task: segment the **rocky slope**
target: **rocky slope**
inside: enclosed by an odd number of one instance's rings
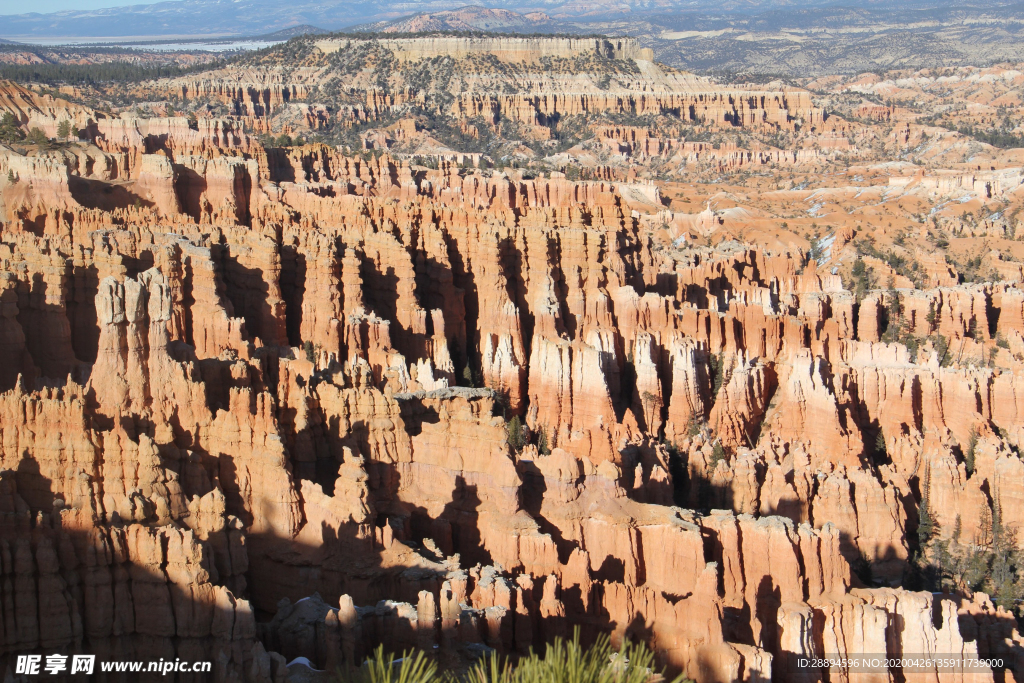
[[[741,126],[765,131],[790,130],[821,125],[823,114],[804,90],[785,87],[741,87],[724,85],[703,77],[670,69],[652,62],[653,53],[631,38],[550,38],[511,36],[459,37],[452,35],[397,37],[389,35],[336,34],[332,36],[305,36],[248,56],[226,67],[188,76],[145,83],[129,89],[133,101],[172,101],[177,107],[242,118],[253,131],[320,133],[339,141],[351,131],[375,124],[384,128],[413,113],[430,121],[447,120],[465,138],[480,140],[487,135],[479,126],[499,126],[506,139],[549,140],[561,121],[599,114],[629,119],[667,115],[694,124]]]
[[[572,631],[644,640],[666,668],[700,681],[900,681],[905,673],[801,669],[800,658],[864,653],[1002,656],[1020,672],[1024,656],[1014,610],[1021,590],[1024,508],[1024,299],[1016,214],[1023,177],[1011,151],[972,150],[943,147],[946,168],[912,163],[936,130],[885,106],[829,117],[807,91],[724,86],[603,51],[604,41],[550,43],[622,74],[618,89],[594,94],[556,69],[517,92],[491,92],[517,73],[546,73],[521,59],[522,42],[469,42],[479,74],[446,100],[448,116],[493,135],[507,118],[537,126],[576,110],[650,115],[644,120],[587,119],[595,139],[563,154],[606,156],[568,178],[547,158],[531,157],[529,168],[490,169],[483,154],[425,164],[413,153],[263,142],[245,127],[293,101],[317,104],[326,74],[365,99],[366,142],[428,143],[425,113],[375,129],[385,109],[407,114],[416,90],[375,87],[378,64],[347,75],[318,47],[292,72],[249,63],[207,80],[149,82],[140,93],[181,88],[181,101],[214,94],[245,109],[228,118],[100,112],[12,85],[1,102],[27,128],[76,117],[83,139],[73,143],[16,142],[0,148],[0,556],[4,667],[21,652],[90,652],[107,659],[178,658],[213,661],[215,681],[296,681],[310,672],[356,662],[376,646],[425,648],[451,667],[490,648],[513,656]],[[952,241],[989,250],[963,264]],[[491,122],[458,114],[472,104],[495,114]],[[438,47],[395,38],[390,52]],[[712,110],[691,140],[697,101]],[[934,670],[926,680],[961,680],[961,674]],[[750,150],[751,135],[781,146]],[[972,679],[1011,681],[1002,669]]]
[[[628,184],[414,169],[385,156],[369,162],[310,145],[269,163],[264,149],[221,125],[199,130],[149,119],[91,153],[92,175],[55,158],[4,156],[19,182],[4,189],[3,290],[2,462],[12,589],[7,653],[52,648],[125,656],[144,651],[217,660],[221,678],[262,681],[286,675],[282,660],[304,655],[322,669],[376,645],[438,645],[443,653],[477,642],[511,653],[539,645],[572,626],[649,640],[663,663],[700,680],[795,680],[796,658],[814,653],[946,651],[1019,656],[1014,618],[979,592],[973,598],[890,589],[905,572],[924,504],[930,504],[942,535],[979,536],[978,509],[998,509],[1010,525],[1021,508],[1022,374],[1009,354],[991,367],[970,367],[882,341],[889,291],[857,299],[833,276],[802,266],[800,255],[665,246],[627,209]],[[906,318],[964,348],[1021,336],[1024,316],[1016,286],[988,284],[901,293]],[[77,201],[72,178],[124,178],[140,203],[101,210]],[[517,414],[528,427],[518,441],[507,438],[506,420]],[[970,469],[963,456],[971,433],[978,435]]]

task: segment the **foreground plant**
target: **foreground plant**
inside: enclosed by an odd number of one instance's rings
[[[624,643],[619,649],[613,648],[608,637],[602,634],[590,647],[580,644],[578,628],[570,641],[558,637],[546,649],[544,657],[533,652],[515,663],[494,653],[476,664],[463,676],[439,672],[435,663],[420,651],[403,652],[400,658],[384,652],[383,646],[378,647],[357,671],[338,671],[338,678],[343,683],[484,683],[651,683],[665,680],[654,668],[654,654],[643,644]],[[669,683],[686,683],[681,674]]]
[[[578,628],[574,633],[572,640],[556,639],[549,645],[543,658],[533,652],[527,657],[520,660],[514,668],[508,660],[503,663],[495,652],[489,659],[479,663],[471,670],[469,676],[471,683],[647,683],[664,678],[654,670],[654,654],[644,644],[624,642],[618,649],[613,648],[607,635],[600,635],[595,643],[588,647],[580,645]],[[671,683],[684,683],[681,675],[673,679]]]
[[[338,670],[337,677],[343,683],[431,683],[442,679],[438,672],[436,663],[430,659],[421,651],[403,652],[399,659],[393,654],[384,653],[384,645],[380,645],[359,669]]]

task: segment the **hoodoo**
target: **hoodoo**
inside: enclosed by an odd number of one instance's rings
[[[181,660],[213,663],[209,681],[326,681],[338,667],[358,666],[378,648],[422,651],[442,669],[462,673],[493,651],[517,664],[576,631],[586,647],[604,636],[649,647],[658,670],[700,681],[961,681],[967,674],[936,663],[926,676],[895,666],[860,671],[820,663],[853,656],[991,659],[971,681],[1016,681],[1024,656],[1017,620],[1024,588],[1024,460],[1024,261],[1020,151],[982,143],[940,116],[848,105],[848,92],[882,91],[881,81],[837,78],[810,88],[720,83],[655,63],[651,51],[626,38],[335,35],[300,38],[194,72],[62,91],[5,83],[0,90],[0,210],[0,666],[13,678],[19,656],[91,653],[100,661]],[[974,72],[941,76],[894,74],[885,90],[961,98]],[[1019,110],[1020,78],[992,69],[976,106]]]

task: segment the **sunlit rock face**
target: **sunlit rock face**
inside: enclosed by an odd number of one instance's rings
[[[267,148],[240,125],[265,116],[254,109],[231,119],[85,117],[91,142],[25,154],[0,147],[0,561],[4,655],[36,650],[210,660],[217,681],[284,681],[296,656],[325,671],[357,661],[380,643],[462,657],[482,644],[506,654],[525,653],[570,632],[644,640],[665,667],[700,681],[824,680],[799,666],[799,658],[845,653],[964,653],[1022,658],[1014,616],[983,592],[936,593],[907,590],[926,531],[951,549],[994,546],[994,533],[1023,523],[1024,297],[1013,280],[956,284],[953,265],[937,258],[915,277],[860,287],[840,268],[841,250],[874,235],[867,226],[837,225],[825,247],[767,248],[753,237],[767,219],[744,208],[680,210],[678,186],[607,168],[583,182],[562,173],[467,168],[443,159],[431,169],[399,154],[354,155],[323,144]],[[785,131],[825,119],[806,91],[792,90],[748,98],[688,75],[650,71],[639,47],[566,40],[552,55],[523,40],[469,46],[513,63],[608,50],[601,58],[641,65],[621,90],[529,99],[526,93],[464,94],[450,102],[459,119],[493,112],[542,128],[553,115],[620,108],[685,109],[701,101],[707,123]],[[648,159],[671,154],[682,166],[712,161],[716,172],[753,163],[750,154],[611,124],[596,131],[597,145]],[[8,93],[42,121],[80,113],[24,89]],[[768,151],[758,164],[818,164],[826,151]],[[407,62],[455,50],[448,42],[395,42]],[[310,92],[279,83],[262,105],[282,108]],[[367,94],[366,108],[397,107],[404,92]],[[915,178],[921,192],[947,192],[965,183]],[[180,86],[184,99],[215,92],[201,79]],[[237,104],[256,91],[219,89],[214,94]],[[423,132],[407,122],[391,133],[414,136]]]

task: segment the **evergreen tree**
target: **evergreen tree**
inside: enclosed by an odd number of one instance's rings
[[[933,537],[937,534],[938,526],[932,516],[930,509],[930,467],[925,472],[925,476],[921,486],[921,500],[918,510],[919,521],[918,526],[918,538],[919,544],[923,551],[927,546]]]
[[[538,451],[540,455],[550,455],[551,451],[548,441],[546,431],[542,425],[538,430],[537,445]]]
[[[980,515],[979,526],[979,534],[976,540],[979,546],[985,548],[991,548],[993,540],[993,519],[991,511],[988,505],[983,505]]]
[[[49,139],[43,130],[37,127],[34,127],[30,129],[28,136],[28,142],[41,147],[45,147],[49,145]]]
[[[521,452],[526,443],[526,437],[522,423],[518,414],[506,423],[507,443],[512,450],[517,453]]]
[[[866,295],[869,290],[873,288],[874,284],[873,279],[873,269],[867,266],[863,259],[858,258],[854,263],[851,270],[851,276],[853,280],[853,290],[856,301],[861,301]]]
[[[1001,509],[1001,505],[998,499],[998,494],[995,490],[993,493],[993,502],[991,518],[991,528],[992,548],[997,551],[1005,541],[1005,528],[1004,530]]]
[[[902,298],[899,292],[895,289],[894,280],[890,277],[888,284],[888,289],[886,301],[887,326],[885,331],[882,336],[882,341],[889,343],[899,341],[902,335],[903,329],[903,307]]]
[[[716,439],[714,443],[711,458],[711,469],[716,468],[718,463],[726,458],[725,451],[720,439]]]
[[[21,129],[18,120],[9,112],[4,112],[0,120],[0,142],[8,144],[12,144],[21,140],[25,137],[24,133]]]
[[[725,366],[724,350],[716,356],[712,355],[709,359],[709,367],[712,377],[712,401],[716,398],[721,387],[724,381],[725,371]]]
[[[52,85],[63,84],[86,85],[110,82],[117,83],[135,83],[151,79],[173,77],[216,69],[224,66],[225,61],[218,61],[186,67],[174,65],[146,66],[135,65],[124,61],[114,61],[98,64],[0,64],[0,79],[22,82],[46,83]]]
[[[944,367],[948,367],[952,360],[951,356],[949,353],[949,341],[943,334],[936,334],[933,339],[933,348],[940,366]]]
[[[888,456],[885,437],[882,429],[879,429],[875,442],[875,458],[881,460],[887,460]]]
[[[967,448],[964,453],[965,467],[968,475],[974,474],[975,469],[976,451],[978,440],[978,434],[976,429],[972,427],[969,436]]]

